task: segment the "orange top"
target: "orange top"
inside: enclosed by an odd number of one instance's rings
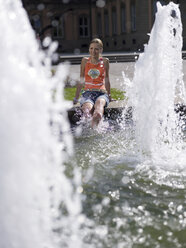
[[[92,89],[101,90],[106,90],[105,85],[105,72],[104,63],[102,58],[100,58],[100,60],[98,64],[95,64],[91,63],[90,58],[89,58],[85,66],[85,90],[94,90]]]

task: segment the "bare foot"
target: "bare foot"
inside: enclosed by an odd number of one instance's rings
[[[93,128],[97,127],[102,118],[102,117],[101,113],[97,112],[93,114],[92,121],[92,128]]]

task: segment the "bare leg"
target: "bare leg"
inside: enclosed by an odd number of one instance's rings
[[[98,98],[96,101],[95,106],[94,104],[94,109],[92,121],[92,125],[93,129],[95,127],[97,127],[101,120],[104,112],[104,107],[106,103],[105,99],[101,98]]]
[[[88,102],[84,103],[82,106],[83,116],[87,119],[91,117],[93,113],[93,109],[94,107],[92,103]]]

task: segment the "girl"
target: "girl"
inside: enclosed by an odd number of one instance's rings
[[[82,88],[84,87],[84,92],[80,99],[80,103],[83,114],[86,119],[92,117],[92,122],[91,124],[93,128],[97,126],[100,122],[102,118],[104,111],[104,107],[106,107],[111,99],[110,89],[109,70],[109,62],[108,58],[102,58],[101,54],[103,50],[103,44],[101,40],[96,38],[90,42],[89,51],[90,57],[86,57],[82,58],[81,66],[80,71],[80,81],[77,85],[76,94],[73,102],[75,105],[78,101],[80,94]]]

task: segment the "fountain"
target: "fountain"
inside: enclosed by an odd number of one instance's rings
[[[62,82],[68,70],[63,67],[59,66],[56,76],[52,77],[51,72],[51,60],[56,48],[56,43],[50,41],[50,39],[45,40],[45,44],[48,48],[45,53],[40,50],[39,45],[30,24],[25,10],[23,9],[21,1],[7,0],[6,1],[0,0],[1,7],[0,11],[1,43],[0,52],[1,56],[0,69],[1,80],[0,89],[1,98],[0,111],[1,115],[0,132],[1,139],[0,144],[1,169],[0,178],[0,247],[5,248],[58,247],[58,245],[68,243],[68,247],[74,247],[74,242],[77,247],[81,247],[81,243],[79,235],[77,235],[80,223],[83,217],[81,214],[81,203],[78,191],[80,181],[78,170],[76,174],[74,181],[69,179],[65,176],[63,163],[72,153],[73,145],[72,138],[69,132],[69,125],[66,116],[67,103],[61,97],[63,87]],[[63,205],[66,210],[66,214],[60,218],[61,210],[58,208]],[[52,100],[52,92],[55,88],[57,92],[54,103]],[[63,235],[58,236],[57,231],[60,228],[64,230]],[[62,132],[62,138],[59,142],[59,133]],[[52,120],[53,126],[49,125]]]
[[[152,29],[148,45],[145,46],[145,51],[139,58],[136,64],[135,73],[132,86],[128,90],[130,102],[134,109],[134,117],[136,137],[139,149],[143,152],[151,153],[152,156],[157,157],[161,157],[161,148],[162,150],[162,154],[165,153],[165,148],[170,147],[170,154],[173,154],[171,150],[177,147],[182,148],[182,135],[181,126],[184,125],[175,111],[175,104],[185,104],[185,92],[182,69],[182,26],[180,14],[178,7],[175,4],[171,3],[167,6],[163,6],[159,3],[157,3],[157,9],[156,20]]]

